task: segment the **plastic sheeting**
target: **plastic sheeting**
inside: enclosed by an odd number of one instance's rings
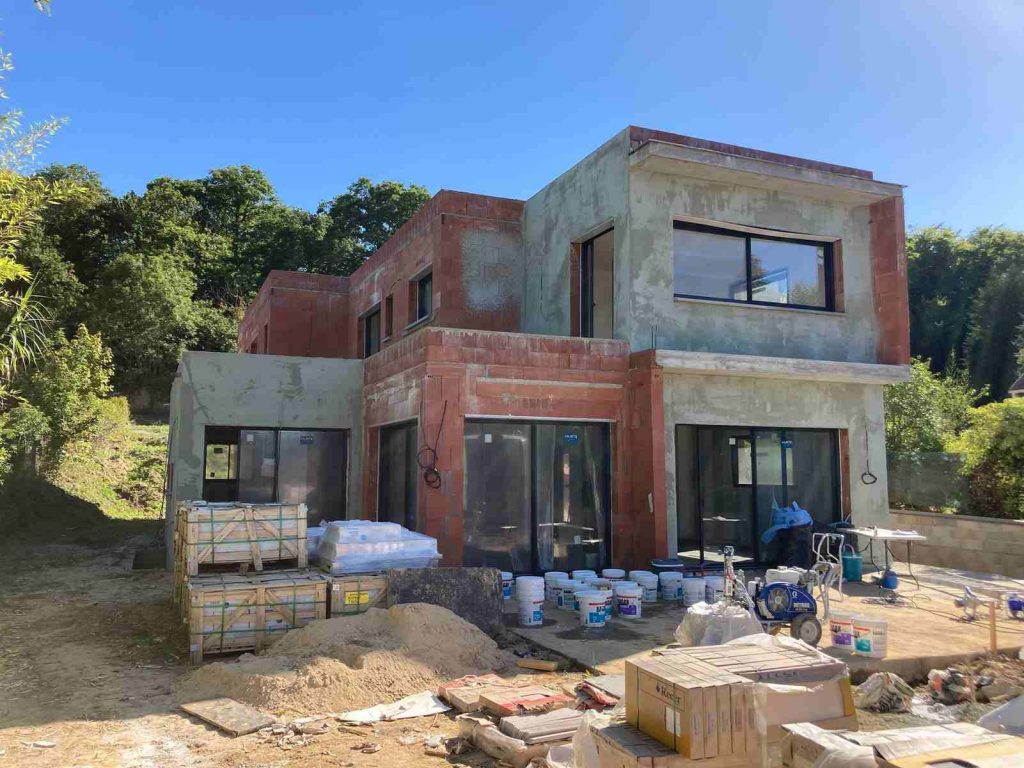
[[[698,602],[689,608],[683,620],[674,632],[676,641],[685,646],[712,645],[720,645],[736,639],[752,635],[764,635],[762,625],[742,606],[719,601],[713,604]]]
[[[406,697],[390,704],[377,705],[366,709],[348,712],[339,716],[340,720],[352,723],[372,723],[382,721],[388,721],[420,717],[442,713],[447,711],[451,708],[430,692],[424,692]]]
[[[991,731],[1024,737],[1024,694],[1009,701],[986,714],[978,721],[979,725]]]

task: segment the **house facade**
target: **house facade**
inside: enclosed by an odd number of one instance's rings
[[[727,543],[743,558],[772,565],[785,555],[770,531],[774,509],[796,502],[821,526],[844,518],[865,525],[888,523],[882,386],[908,378],[909,337],[902,187],[877,181],[870,172],[629,126],[525,202],[442,190],[350,277],[271,272],[240,326],[238,354],[185,353],[173,388],[168,509],[182,499],[306,500],[313,520],[359,517],[394,521],[437,538],[446,565],[490,565],[519,573],[614,565],[637,567],[658,556],[708,561]]]

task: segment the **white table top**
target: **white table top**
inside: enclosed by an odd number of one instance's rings
[[[843,529],[839,532],[846,534],[853,534],[880,541],[925,541],[927,537],[914,531],[893,530],[873,527],[871,528],[853,528]]]

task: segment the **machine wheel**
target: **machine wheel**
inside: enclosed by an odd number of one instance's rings
[[[791,636],[804,642],[812,646],[816,646],[820,640],[822,635],[822,627],[816,616],[809,614],[803,614],[793,619],[790,626]]]

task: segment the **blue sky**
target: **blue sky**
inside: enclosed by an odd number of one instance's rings
[[[50,17],[36,12],[29,0],[6,0],[0,8],[4,48],[14,53],[16,69],[7,80],[11,103],[32,118],[63,114],[71,120],[44,156],[47,161],[84,163],[97,171],[114,192],[140,189],[155,176],[197,177],[217,166],[247,163],[266,171],[285,203],[311,208],[361,176],[514,197],[527,197],[628,123],[869,169],[880,179],[906,184],[908,224],[944,223],[964,230],[995,223],[1024,230],[1024,3],[1017,0],[836,0],[832,2],[555,2],[457,3],[312,1],[56,0]]]

